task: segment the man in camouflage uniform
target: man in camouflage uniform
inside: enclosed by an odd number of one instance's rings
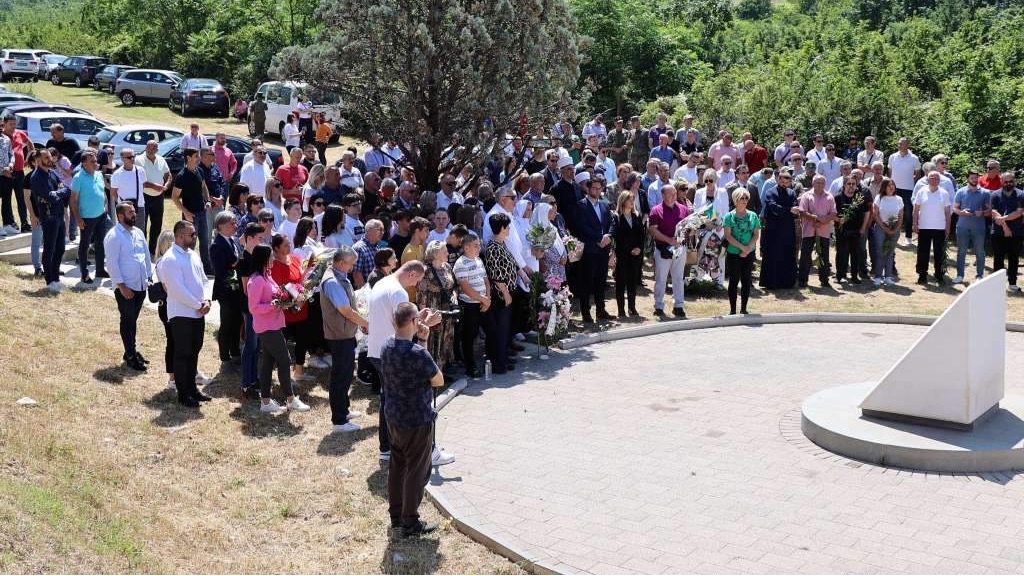
[[[611,150],[609,154],[616,166],[623,164],[628,160],[629,154],[627,147],[627,143],[630,133],[623,128],[623,119],[620,117],[616,117],[614,123],[614,129],[607,134],[607,147]]]
[[[639,116],[633,116],[631,119],[632,128],[629,132],[629,136],[626,144],[629,151],[629,161],[633,166],[636,171],[640,167],[646,166],[647,161],[650,157],[651,149],[648,137],[648,129],[641,127]]]

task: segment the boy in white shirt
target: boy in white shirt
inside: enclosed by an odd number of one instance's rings
[[[450,220],[447,211],[439,208],[435,212],[433,220],[434,228],[428,235],[427,244],[434,241],[439,241],[446,244],[450,228],[449,224]]]

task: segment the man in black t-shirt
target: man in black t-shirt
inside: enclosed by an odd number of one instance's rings
[[[209,248],[211,237],[206,211],[210,206],[209,193],[204,180],[198,170],[199,158],[199,150],[192,148],[186,148],[183,152],[186,164],[184,168],[174,176],[172,194],[172,201],[181,210],[183,219],[193,223],[198,240],[200,257],[207,275],[212,275],[213,269],[209,254]]]
[[[836,228],[836,262],[837,281],[842,282],[846,280],[846,271],[850,268],[851,282],[855,284],[861,284],[860,271],[861,254],[863,243],[861,239],[865,237],[870,221],[871,194],[860,187],[857,176],[849,175],[844,178],[843,190],[835,198],[836,210],[840,218]]]
[[[55,148],[63,155],[72,161],[73,165],[77,165],[80,161],[78,154],[80,151],[80,146],[77,141],[65,137],[63,125],[56,123],[50,126],[51,137],[46,144],[47,148]]]

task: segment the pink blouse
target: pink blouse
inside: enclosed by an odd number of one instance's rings
[[[253,317],[253,329],[258,334],[283,329],[286,323],[283,311],[272,304],[273,295],[279,286],[271,278],[258,273],[249,277],[247,286],[248,304],[249,310]]]

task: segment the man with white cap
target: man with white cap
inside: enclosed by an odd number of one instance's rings
[[[550,192],[555,198],[558,211],[563,217],[567,225],[573,220],[577,202],[583,197],[575,181],[575,168],[571,157],[560,157],[557,164],[560,177],[559,181],[552,187]]]

